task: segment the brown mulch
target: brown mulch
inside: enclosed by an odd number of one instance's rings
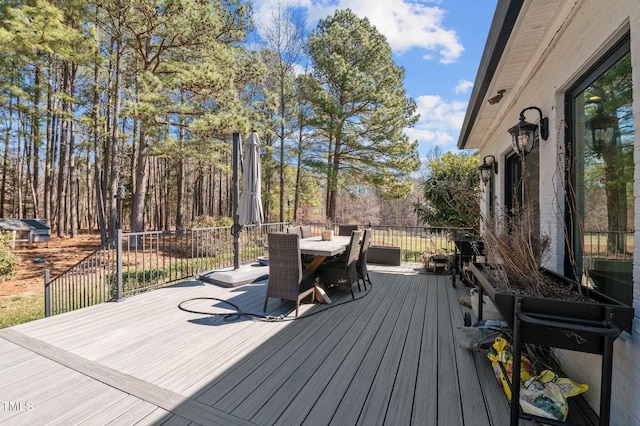
[[[14,249],[14,253],[20,257],[20,264],[16,275],[9,277],[0,283],[0,297],[25,296],[43,291],[45,269],[49,269],[51,278],[56,277],[91,253],[100,246],[100,237],[99,233],[90,234],[86,233],[80,233],[75,237],[58,237],[53,234],[49,243],[36,243],[30,248],[26,245],[22,245]],[[35,260],[45,259],[43,263]]]
[[[535,277],[530,277],[530,281],[537,280],[538,284],[537,290],[530,287],[514,279],[515,285],[506,285],[501,279],[498,273],[495,271],[485,271],[486,275],[490,282],[498,291],[525,296],[544,297],[572,301],[579,301],[588,302],[593,301],[589,296],[589,290],[583,287],[577,287],[581,292],[577,291],[573,284],[569,282],[541,272]]]

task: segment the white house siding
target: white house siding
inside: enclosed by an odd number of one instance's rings
[[[540,194],[541,230],[552,237],[552,246],[545,267],[562,272],[564,257],[562,161],[565,133],[564,96],[566,91],[629,30],[631,35],[631,51],[633,68],[635,148],[635,181],[634,192],[636,199],[634,266],[634,300],[635,316],[632,334],[624,333],[615,342],[611,425],[640,425],[640,0],[587,0],[568,3],[562,8],[535,59],[531,61],[529,69],[524,69],[518,87],[512,89],[511,97],[506,98],[507,103],[501,110],[492,134],[481,147],[480,158],[489,154],[495,155],[500,164],[496,198],[504,201],[504,157],[510,150],[510,137],[506,130],[516,123],[520,111],[529,106],[538,106],[549,119],[549,139],[540,143]],[[590,384],[590,390],[586,396],[595,410],[599,409],[600,356],[566,351],[557,351],[569,376],[578,381]],[[527,113],[528,121],[537,120],[535,111]],[[503,56],[509,55],[508,46]]]

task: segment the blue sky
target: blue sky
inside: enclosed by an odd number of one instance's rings
[[[394,61],[405,68],[405,86],[408,95],[416,101],[421,118],[417,124],[406,132],[410,139],[419,141],[418,153],[423,158],[428,151],[437,145],[444,151],[458,151],[456,146],[473,84],[496,6],[498,0],[285,0],[287,4],[306,9],[309,29],[314,28],[319,20],[333,14],[335,10],[348,8],[361,17],[366,17],[387,39],[394,53]],[[257,21],[270,14],[274,0],[253,0]]]

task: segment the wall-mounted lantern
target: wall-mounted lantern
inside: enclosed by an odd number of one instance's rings
[[[587,135],[586,140],[587,144],[596,154],[601,155],[608,148],[615,145],[618,129],[618,121],[617,117],[606,114],[600,97],[595,96],[589,99],[589,102],[599,106],[595,115],[587,121],[586,125],[587,129]]]
[[[533,147],[536,135],[536,131],[539,131],[539,135],[543,140],[547,140],[548,136],[548,117],[543,117],[540,107],[531,106],[524,109],[520,112],[519,123],[512,127],[508,131],[512,137],[512,146],[514,151],[521,157],[530,152]],[[540,116],[539,124],[533,124],[526,121],[525,120],[524,112],[531,109],[537,110]]]
[[[498,163],[493,155],[488,155],[483,158],[483,163],[479,167],[480,175],[481,179],[485,186],[487,185],[491,178],[492,173],[497,174],[498,170]]]

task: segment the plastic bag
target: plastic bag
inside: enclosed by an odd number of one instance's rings
[[[520,406],[525,413],[532,414],[541,417],[553,419],[562,421],[566,421],[569,408],[568,403],[566,398],[578,395],[588,390],[588,385],[584,384],[579,384],[568,378],[560,378],[553,371],[545,370],[540,375],[531,378],[526,382],[521,390],[520,397]]]
[[[567,417],[569,408],[566,398],[578,395],[588,390],[588,385],[578,383],[568,378],[559,377],[556,373],[550,370],[545,370],[536,376],[532,362],[524,354],[521,358],[521,386],[519,402],[523,412],[545,418],[565,421]],[[501,384],[508,399],[512,397],[510,384],[512,375],[513,357],[511,346],[505,339],[497,338],[488,356],[491,361],[497,379]]]
[[[508,332],[508,326],[505,322],[494,320],[482,320],[477,322],[472,327],[457,327],[458,341],[459,345],[467,349],[476,351],[488,348],[494,343],[497,338],[502,336]]]
[[[585,392],[589,389],[587,384],[580,384],[576,382],[569,378],[560,377],[554,372],[550,370],[544,370],[538,375],[538,379],[545,385],[553,384],[559,387],[564,397],[569,397],[576,396]]]
[[[496,378],[501,384],[508,399],[511,400],[511,390],[510,385],[513,367],[513,356],[511,346],[508,341],[502,338],[497,338],[487,356],[491,361]],[[520,383],[524,383],[534,376],[535,373],[533,364],[526,356],[522,355],[521,358]]]

